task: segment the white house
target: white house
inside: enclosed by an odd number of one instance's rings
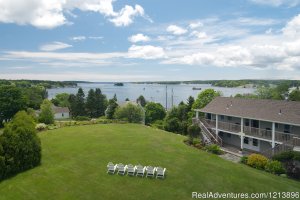
[[[58,107],[54,106],[52,107],[54,114],[54,119],[66,119],[70,118],[70,112],[68,107]]]

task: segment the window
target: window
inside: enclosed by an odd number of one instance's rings
[[[284,125],[284,133],[290,133],[290,127],[291,129],[290,125]]]
[[[244,137],[244,144],[249,144],[249,138],[248,137]]]
[[[278,129],[279,129],[279,124],[277,123],[275,123],[275,128]]]
[[[227,133],[227,137],[230,138],[231,138],[231,134]]]
[[[249,119],[245,119],[245,126],[249,126],[250,122],[249,124]]]
[[[224,115],[220,115],[220,118],[223,122],[224,118]]]
[[[224,133],[223,132],[219,132],[219,136],[222,137],[223,137]]]
[[[253,146],[258,146],[258,140],[257,139],[253,139]]]
[[[228,116],[228,120],[231,121],[232,119],[232,117]]]
[[[62,113],[62,117],[64,117],[64,113]]]
[[[209,113],[206,114],[207,119],[210,119],[211,121],[212,117],[210,113]]]

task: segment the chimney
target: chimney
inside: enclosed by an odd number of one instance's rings
[[[280,109],[278,114],[281,115],[282,113],[281,109]]]

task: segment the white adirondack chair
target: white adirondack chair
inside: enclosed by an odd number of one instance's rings
[[[127,167],[127,175],[134,176],[136,171],[136,167],[131,164],[128,164]]]
[[[116,165],[115,165],[111,162],[109,162],[107,166],[107,173],[110,173],[114,174],[116,170]]]
[[[124,166],[122,163],[121,163],[117,164],[117,166],[118,174],[125,175],[127,167],[127,165]]]
[[[146,177],[154,177],[156,169],[156,168],[151,166],[147,166],[146,169]]]
[[[156,174],[157,172],[156,177],[157,178],[164,178],[165,177],[166,169],[167,168],[157,167],[156,170]]]
[[[142,166],[143,165],[137,165],[136,168],[136,172],[137,170],[136,176],[140,176],[143,177],[145,172],[145,168],[147,168]]]

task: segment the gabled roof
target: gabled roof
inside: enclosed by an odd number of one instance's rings
[[[68,107],[59,107],[53,106],[52,108],[55,114],[56,113],[69,113],[70,112]]]
[[[224,115],[255,119],[283,123],[300,125],[300,102],[289,101],[279,100],[273,100],[251,99],[236,98],[228,97],[217,97],[210,102],[207,106],[199,110],[201,112],[217,114]]]

